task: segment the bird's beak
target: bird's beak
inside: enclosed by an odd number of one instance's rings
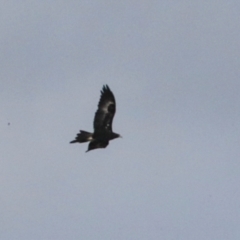
[[[119,136],[120,138],[124,138],[120,135]]]

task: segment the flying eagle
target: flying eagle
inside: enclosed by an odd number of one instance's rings
[[[122,137],[118,134],[113,132],[112,129],[112,123],[116,109],[116,105],[115,98],[112,92],[108,86],[109,85],[104,85],[102,89],[97,111],[96,111],[94,120],[93,125],[94,129],[94,133],[87,132],[82,130],[77,135],[75,139],[69,143],[77,143],[90,142],[88,148],[89,149],[85,152],[99,148],[106,148],[109,143],[109,141],[119,137]]]

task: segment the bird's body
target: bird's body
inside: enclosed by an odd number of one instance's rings
[[[81,130],[80,131],[77,135],[75,139],[69,143],[77,143],[90,142],[88,148],[87,152],[94,149],[101,148],[106,148],[109,143],[109,141],[119,137],[122,137],[118,134],[113,132],[112,129],[112,123],[116,109],[116,105],[115,98],[112,92],[108,86],[109,85],[106,85],[102,87],[101,96],[98,104],[98,108],[95,114],[94,123],[94,132],[92,133]]]

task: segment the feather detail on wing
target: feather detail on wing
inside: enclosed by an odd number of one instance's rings
[[[102,90],[101,92],[101,96],[98,104],[98,108],[95,114],[94,123],[94,127],[95,131],[102,130],[107,130],[112,132],[112,123],[116,109],[116,105],[114,96],[108,85],[104,85]]]

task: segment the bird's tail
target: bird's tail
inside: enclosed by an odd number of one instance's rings
[[[82,143],[87,142],[92,140],[92,135],[94,134],[81,130],[80,129],[80,133],[78,133],[75,139],[76,140],[74,140],[69,143],[78,143],[76,142]]]

